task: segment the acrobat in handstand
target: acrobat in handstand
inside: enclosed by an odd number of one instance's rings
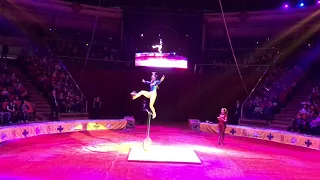
[[[162,40],[161,38],[160,41],[158,45],[153,45],[152,47],[153,49],[157,48],[159,53],[161,54],[162,52],[162,43],[163,45]]]
[[[143,90],[137,93],[138,92],[134,91],[131,93],[133,101],[134,100],[138,98],[142,95],[150,99],[149,102],[149,106],[152,113],[152,118],[155,119],[156,117],[156,112],[154,107],[154,103],[155,103],[157,97],[157,93],[158,85],[162,82],[163,82],[165,78],[164,74],[160,80],[157,80],[157,76],[155,72],[153,72],[151,77],[151,81],[145,81],[143,78],[142,82],[146,84],[150,84],[150,91],[145,91]]]

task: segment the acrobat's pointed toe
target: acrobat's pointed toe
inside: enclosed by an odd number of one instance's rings
[[[134,100],[134,96],[137,94],[136,91],[134,91],[129,94],[132,96],[132,100]]]

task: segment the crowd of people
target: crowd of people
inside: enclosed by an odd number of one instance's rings
[[[311,134],[320,135],[320,113],[319,115],[320,109],[320,94],[319,89],[320,88],[317,87],[313,88],[312,94],[309,96],[308,101],[304,102],[301,103],[302,107],[295,118],[294,118],[290,127],[289,128],[290,131],[302,133],[307,134]]]
[[[243,109],[245,117],[251,119],[255,119],[270,120],[274,119],[275,114],[280,112],[281,108],[283,108],[298,85],[304,77],[304,73],[303,68],[298,66],[294,66],[290,68],[289,67],[283,68],[279,67],[274,69],[269,72],[264,81],[260,86],[256,88],[255,92],[251,96],[244,105],[244,109]]]
[[[59,109],[59,112],[63,112],[67,113],[74,112],[84,112],[85,104],[84,100],[73,81],[65,70],[63,65],[58,60],[54,58],[32,56],[34,57],[21,58],[24,67],[29,76],[43,93],[50,96],[52,91],[55,90],[57,97]]]
[[[55,29],[51,29],[47,33],[46,39],[50,49],[54,55],[62,57],[69,57],[80,59],[84,59],[87,57],[87,53],[91,44],[91,45],[90,52],[88,58],[92,59],[107,60],[120,60],[120,51],[117,47],[117,40],[113,37],[108,36],[104,33],[102,37],[100,33],[95,33],[92,43],[91,42],[91,37],[91,33],[86,32],[82,32],[71,30],[65,29],[62,31]]]
[[[236,49],[234,53],[235,53],[236,58],[239,65],[269,65],[279,53],[279,50],[275,49],[252,49],[238,50]],[[229,49],[223,50],[218,50],[220,49],[215,50],[211,49],[212,50],[205,51],[204,57],[204,61],[208,64],[217,65],[234,65],[235,63],[232,53]]]
[[[15,73],[10,74],[6,74],[4,73],[0,75],[0,87],[1,91],[0,96],[0,101],[1,105],[0,112],[0,124],[5,124],[20,123],[27,122],[34,117],[35,113],[35,110],[33,104],[28,101],[30,97],[27,92],[23,85],[18,78],[17,78]]]

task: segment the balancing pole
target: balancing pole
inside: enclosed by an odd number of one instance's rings
[[[151,148],[152,142],[151,138],[150,137],[150,132],[151,118],[152,114],[149,110],[145,109],[145,110],[148,114],[148,122],[147,127],[146,138],[144,140],[143,144],[143,148],[146,152],[147,151]]]

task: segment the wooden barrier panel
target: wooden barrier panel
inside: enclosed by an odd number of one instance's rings
[[[115,130],[120,129],[133,128],[135,123],[133,118],[126,117],[123,119],[119,119],[97,120],[84,120],[66,121],[50,122],[46,122],[27,124],[14,125],[10,126],[5,126],[0,128],[0,143],[6,141],[42,135],[61,133],[80,131],[108,130]],[[128,128],[128,123],[130,125]]]
[[[318,137],[305,135],[283,131],[261,128],[256,128],[243,126],[231,125],[227,125],[226,132],[226,134],[228,134],[232,136],[240,136],[244,137],[253,138],[269,141],[298,146],[313,149],[320,150],[320,138]],[[216,133],[218,132],[218,129],[217,124],[204,123],[200,123],[199,130],[199,131],[203,132]],[[196,126],[194,125],[190,125],[190,127]],[[199,122],[195,122],[196,124]]]

